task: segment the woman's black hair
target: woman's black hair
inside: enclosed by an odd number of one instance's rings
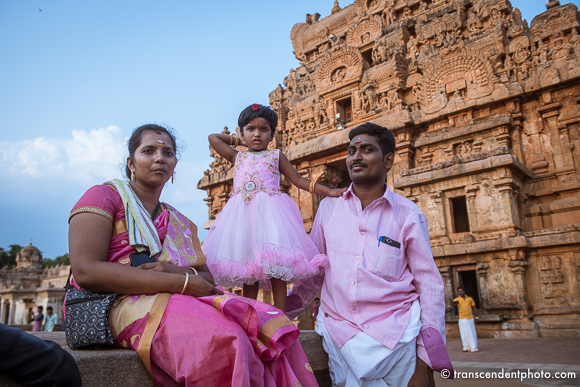
[[[351,141],[356,136],[362,134],[366,134],[376,136],[382,152],[383,156],[395,152],[396,142],[394,137],[392,133],[386,128],[379,125],[372,123],[368,122],[363,124],[356,127],[349,132],[349,140]]]
[[[267,120],[271,129],[272,136],[274,134],[277,126],[278,118],[277,113],[273,111],[270,107],[257,104],[253,104],[244,109],[240,114],[238,121],[238,126],[243,134],[243,129],[248,123],[254,119],[259,117],[263,118]]]
[[[156,124],[145,124],[135,129],[132,134],[128,142],[129,157],[133,162],[134,158],[134,154],[138,147],[140,146],[142,138],[144,132],[151,131],[165,133],[171,138],[172,144],[174,149],[177,155],[178,151],[176,141],[176,137],[171,128],[166,127]],[[127,178],[131,179],[131,171],[126,164],[125,171]]]

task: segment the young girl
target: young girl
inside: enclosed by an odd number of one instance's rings
[[[277,114],[268,107],[254,104],[242,111],[237,121],[243,138],[221,134],[209,135],[209,141],[214,150],[234,165],[234,190],[231,197],[212,225],[202,247],[215,281],[225,287],[243,286],[243,296],[256,299],[260,288],[268,291],[271,283],[275,306],[285,312],[286,302],[286,285],[317,274],[327,263],[327,257],[320,254],[305,231],[298,207],[289,196],[279,191],[280,172],[298,188],[326,196],[340,196],[346,189],[332,189],[302,177],[279,149],[267,150],[268,145],[273,139],[278,119]],[[242,152],[235,149],[239,145],[246,146],[249,152]]]

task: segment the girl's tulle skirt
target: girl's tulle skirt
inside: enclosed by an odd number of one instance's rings
[[[328,257],[320,253],[304,229],[302,218],[295,202],[286,194],[270,194],[260,191],[248,204],[240,193],[231,197],[214,222],[202,246],[209,267],[217,283],[224,287],[232,287],[259,282],[262,290],[271,290],[270,278],[277,278],[292,284],[317,274],[328,264]]]

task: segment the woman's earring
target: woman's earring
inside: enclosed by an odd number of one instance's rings
[[[135,179],[135,174],[134,170],[131,170],[131,181],[134,181]]]
[[[172,174],[171,181],[172,185],[174,182],[174,174]]]

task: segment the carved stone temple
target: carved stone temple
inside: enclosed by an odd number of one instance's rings
[[[458,285],[465,286],[480,310],[479,337],[523,337],[580,336],[580,15],[575,5],[552,1],[528,24],[507,0],[357,0],[342,10],[336,0],[330,15],[322,19],[318,13],[306,15],[306,21],[293,26],[290,35],[299,64],[269,96],[271,105],[281,117],[274,146],[283,150],[300,174],[334,188],[351,184],[345,165],[349,129],[368,121],[390,128],[397,140],[395,164],[388,177],[389,188],[415,202],[427,216],[433,253],[445,284],[448,334],[458,336],[456,309],[451,305]],[[209,227],[232,193],[233,166],[211,151],[215,160],[197,186],[208,193]],[[282,182],[282,188],[299,204],[305,227],[309,232],[321,198]],[[311,311],[301,315],[300,328],[312,327]]]

